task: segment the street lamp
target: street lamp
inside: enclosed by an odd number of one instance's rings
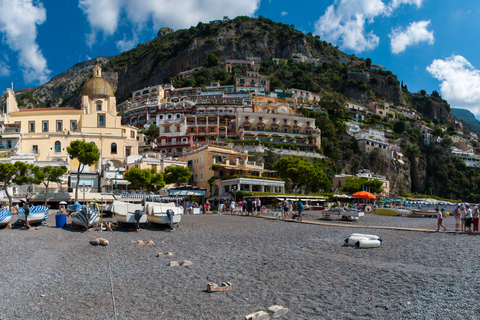
[[[85,201],[85,194],[87,190],[87,188],[84,182],[83,185],[81,187],[81,192],[83,192],[83,198],[84,204],[86,204]]]
[[[229,192],[233,193],[234,197],[234,208],[237,205],[236,200],[236,195],[238,191],[237,188],[238,187],[234,185],[232,190]],[[232,214],[234,213],[233,211]]]
[[[294,190],[295,196],[296,203],[297,201],[298,203],[297,198],[297,194],[299,190],[297,185],[296,187],[295,185],[293,192]]]

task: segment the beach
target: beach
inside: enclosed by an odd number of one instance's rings
[[[421,319],[452,318],[477,319],[479,311],[477,305],[480,277],[476,274],[478,234],[467,234],[436,232],[436,219],[396,217],[368,214],[359,222],[339,222],[340,226],[317,225],[244,216],[208,214],[183,216],[181,226],[172,232],[159,228],[145,228],[140,233],[121,228],[113,232],[83,231],[76,229],[56,229],[54,215],[47,221],[50,226],[35,230],[1,229],[3,280],[0,285],[0,319],[242,319],[247,315],[274,305],[280,305],[290,310],[284,319]],[[361,249],[343,246],[344,239],[352,233],[366,233],[379,235],[383,241],[379,248]],[[206,292],[208,282],[219,283],[232,282],[233,290],[213,293]],[[369,228],[373,225],[429,229],[433,232],[425,232]],[[110,246],[93,246],[89,242],[94,236],[109,239]],[[303,220],[322,222],[317,214],[306,211]],[[192,261],[192,266],[169,266],[169,261]],[[447,229],[454,230],[454,217],[444,219]],[[153,240],[155,245],[136,245],[137,240]],[[156,256],[164,252],[172,252],[173,256]]]

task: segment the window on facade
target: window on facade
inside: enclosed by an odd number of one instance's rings
[[[131,154],[131,147],[126,147],[125,152],[126,157],[130,156]]]
[[[42,121],[42,132],[48,132],[48,121]]]
[[[55,148],[55,153],[60,153],[61,151],[61,145],[60,141],[56,141],[54,146]]]
[[[38,150],[38,145],[33,145],[32,147],[32,151],[34,154],[38,154],[39,153]]]
[[[58,132],[62,132],[63,130],[62,131],[63,125],[63,121],[61,120],[57,120],[56,123],[56,131]]]
[[[30,133],[34,133],[35,131],[35,122],[33,121],[29,121],[28,124],[29,131]]]
[[[75,131],[77,130],[77,126],[76,121],[71,121],[71,124],[70,128],[71,126],[71,131]]]
[[[101,103],[97,103],[96,107],[97,109],[97,111],[102,111],[102,104]]]
[[[100,127],[105,127],[105,114],[98,114],[97,122],[97,126]]]
[[[215,132],[215,128],[214,127],[210,127],[210,131],[211,133]]]
[[[165,127],[164,129],[164,133],[170,133],[170,127]]]
[[[135,138],[135,131],[132,130],[130,133],[130,137],[133,138]]]
[[[258,129],[258,131],[263,131],[263,127],[259,126]]]
[[[273,127],[271,129],[272,132],[277,132],[277,128]]]
[[[111,146],[111,154],[117,154],[117,145],[116,143],[112,143]]]
[[[245,83],[245,79],[241,78],[240,81],[241,84]]]

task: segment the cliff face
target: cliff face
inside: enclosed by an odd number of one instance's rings
[[[376,97],[382,97],[384,100],[392,102],[395,104],[405,105],[406,104],[396,77],[392,75],[383,75],[372,73],[349,73],[347,78],[358,82],[362,82],[370,84],[372,88],[371,90],[360,90],[357,88],[344,88],[344,94],[351,99],[356,100],[370,100],[372,90]]]

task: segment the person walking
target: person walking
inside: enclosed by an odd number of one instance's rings
[[[466,232],[470,233],[472,232],[471,227],[472,222],[473,218],[472,210],[470,209],[470,205],[467,205],[466,208],[467,208],[466,212],[465,221],[465,227],[469,230]]]
[[[283,214],[282,219],[287,219],[285,218],[289,217],[289,210],[290,206],[288,201],[286,198],[285,201],[283,203]]]
[[[441,226],[442,227],[443,227],[445,232],[447,230],[445,226],[443,224],[443,214],[441,210],[437,207],[436,209],[437,213],[437,230],[435,231],[439,232]]]
[[[207,200],[205,204],[206,213],[210,212],[210,202]]]
[[[479,228],[479,219],[480,221],[479,214],[479,209],[478,205],[474,207],[473,212],[473,232],[477,232],[479,231],[478,226]]]
[[[302,217],[303,208],[303,204],[300,200],[297,204],[298,216],[298,221],[303,221],[303,215]]]
[[[252,212],[252,208],[253,202],[251,198],[250,197],[247,201],[247,215],[250,215]]]

